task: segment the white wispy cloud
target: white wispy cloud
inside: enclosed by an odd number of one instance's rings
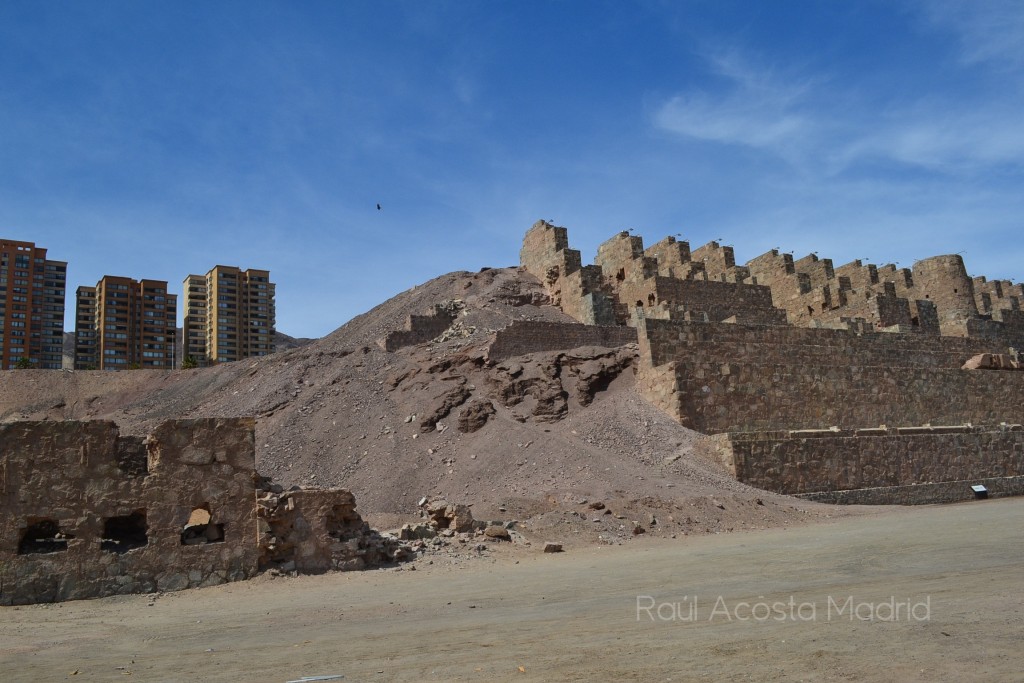
[[[947,94],[900,92],[873,94],[884,103],[871,105],[861,102],[855,75],[841,79],[831,74],[786,73],[761,66],[756,58],[743,58],[735,50],[707,58],[708,69],[724,81],[721,88],[688,90],[668,98],[654,111],[653,125],[685,138],[754,148],[780,157],[807,174],[836,175],[861,162],[906,165],[938,173],[970,173],[992,165],[1024,166],[1024,128],[1019,124],[1024,96],[1009,88],[968,99],[958,99]]]
[[[1024,66],[1024,4],[1015,0],[925,0],[917,3],[915,8],[932,27],[951,32],[957,36],[960,47],[960,58],[964,63],[973,64],[984,62],[993,62],[1012,68]]]
[[[743,145],[780,152],[791,149],[794,141],[807,133],[813,123],[800,109],[811,84],[781,78],[768,71],[751,67],[735,50],[709,56],[709,67],[726,83],[719,91],[697,90],[676,95],[663,104],[655,113],[655,122],[661,128],[687,137],[722,143]]]
[[[979,110],[952,109],[946,104],[925,105],[919,104],[901,108],[890,113],[880,125],[860,131],[838,149],[832,159],[840,166],[847,166],[861,160],[882,159],[945,173],[971,173],[987,167],[1008,165],[1017,166],[1024,164],[1024,129],[1019,125],[1020,109],[1001,106]]]

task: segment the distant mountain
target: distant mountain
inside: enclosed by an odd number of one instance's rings
[[[282,351],[303,347],[317,340],[313,338],[295,338],[278,331],[274,336],[276,351]]]

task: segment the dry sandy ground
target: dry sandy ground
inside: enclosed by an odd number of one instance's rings
[[[5,681],[90,680],[287,681],[304,676],[339,674],[347,681],[641,680],[646,681],[1021,681],[1024,668],[1022,637],[1024,499],[1009,499],[938,507],[890,509],[807,526],[677,539],[651,539],[620,547],[588,548],[553,556],[508,548],[492,558],[452,564],[441,557],[412,571],[389,570],[260,580],[159,596],[128,596],[56,605],[4,608],[0,612],[0,674]],[[893,598],[900,618],[889,621]]]

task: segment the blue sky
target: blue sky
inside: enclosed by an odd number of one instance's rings
[[[7,0],[0,5],[0,237],[33,241],[69,263],[69,330],[74,288],[108,274],[167,279],[176,292],[184,276],[220,264],[270,269],[278,287],[278,329],[293,336],[321,336],[394,294],[444,272],[517,264],[522,234],[540,217],[568,227],[572,245],[590,262],[599,244],[619,230],[634,228],[648,244],[678,232],[695,247],[717,237],[734,246],[742,263],[776,246],[799,257],[814,251],[839,265],[856,258],[908,266],[924,256],[962,251],[970,274],[1020,280],[1024,215],[1024,4],[1015,1],[763,2],[492,1],[424,2],[50,2]]]

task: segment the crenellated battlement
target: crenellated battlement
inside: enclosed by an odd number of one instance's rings
[[[969,277],[960,255],[934,256],[906,268],[853,261],[835,268],[832,260],[811,254],[799,259],[774,249],[737,267],[733,249],[714,241],[692,251],[688,243],[671,236],[644,250],[642,237],[621,231],[599,247],[594,266],[580,266],[579,253],[569,249],[565,229],[539,223],[527,234],[521,266],[541,279],[564,311],[584,323],[636,327],[638,347],[637,386],[646,399],[687,427],[727,439],[733,445],[727,463],[742,481],[788,493],[834,492],[873,486],[863,497],[843,494],[835,500],[882,502],[930,502],[963,498],[967,479],[978,477],[1009,493],[1022,491],[1019,429],[1011,434],[1000,426],[1024,421],[1024,374],[1020,370],[1019,350],[1024,346],[1024,289],[1020,284]],[[962,425],[956,435],[932,425]],[[592,328],[606,340],[610,328]],[[919,496],[907,492],[920,483]],[[880,430],[887,438],[868,438]]]
[[[584,323],[636,325],[637,315],[652,319],[744,322],[752,324],[787,324],[802,327],[865,330],[979,338],[1018,348],[1024,345],[1024,284],[969,276],[960,255],[940,255],[918,261],[910,268],[865,263],[858,259],[836,268],[832,260],[813,253],[795,260],[792,255],[774,249],[750,260],[746,265],[736,265],[734,248],[714,240],[692,251],[688,242],[671,235],[645,249],[642,237],[622,231],[600,245],[593,265],[583,266],[579,251],[570,249],[567,230],[541,220],[527,233],[521,253],[521,266],[542,281],[562,310]]]

